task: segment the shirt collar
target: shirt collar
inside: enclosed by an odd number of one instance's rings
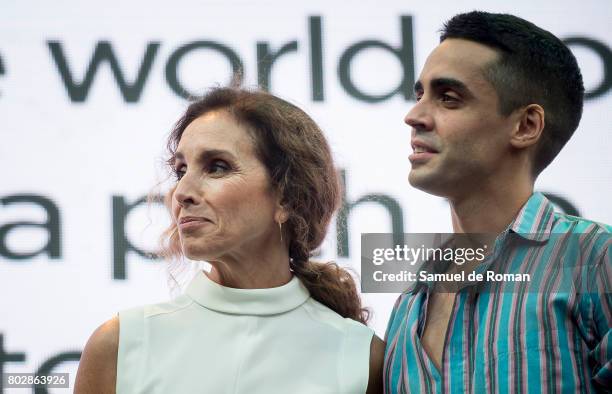
[[[514,220],[503,234],[508,231],[513,232],[525,239],[538,242],[545,242],[549,240],[554,220],[554,206],[543,194],[535,191],[523,206]],[[404,293],[415,293],[424,288],[431,290],[432,286],[430,283],[424,283],[418,280]]]
[[[295,275],[287,284],[278,287],[261,289],[243,289],[231,288],[220,285],[213,281],[203,272],[198,272],[187,287],[186,294],[199,304],[209,309],[225,313],[245,315],[272,315],[286,312],[296,308],[305,302],[310,296],[308,291]]]
[[[522,208],[512,224],[510,226],[510,231],[516,233],[522,237],[529,240],[545,242],[549,240],[554,220],[554,205],[542,194],[536,191],[529,199]]]

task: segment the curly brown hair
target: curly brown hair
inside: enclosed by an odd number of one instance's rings
[[[171,167],[174,163],[176,150],[183,133],[187,126],[198,117],[215,110],[227,111],[237,122],[246,126],[254,141],[256,154],[267,170],[271,183],[281,197],[280,203],[287,210],[288,218],[283,227],[283,239],[287,240],[291,269],[308,289],[312,297],[344,317],[365,323],[369,320],[370,311],[362,306],[355,282],[349,272],[334,262],[320,263],[309,260],[313,253],[323,242],[331,219],[339,205],[341,196],[339,181],[328,143],[318,125],[301,109],[267,92],[253,91],[231,87],[211,89],[207,94],[191,103],[184,114],[177,122],[168,139],[167,147],[170,157],[167,162]],[[182,254],[175,222],[164,232],[161,256],[175,258]],[[174,192],[174,188],[166,196],[166,206],[170,203]]]

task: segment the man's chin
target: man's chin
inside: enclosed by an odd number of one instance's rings
[[[429,171],[425,171],[425,169],[420,168],[418,169],[413,169],[409,172],[408,181],[411,186],[426,193],[438,196],[445,197],[446,195],[442,189],[439,181],[439,177]]]
[[[413,168],[409,173],[408,178],[409,184],[413,187],[420,190],[427,191],[427,185],[431,183],[432,174],[428,174],[423,168]]]

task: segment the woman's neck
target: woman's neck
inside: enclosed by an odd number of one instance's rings
[[[210,261],[212,269],[208,275],[210,279],[219,284],[227,287],[247,289],[256,289],[278,287],[283,285],[289,282],[293,276],[290,270],[288,251],[284,248],[276,247],[257,253],[247,253],[236,256],[225,256],[215,261]]]

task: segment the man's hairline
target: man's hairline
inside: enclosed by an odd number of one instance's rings
[[[494,75],[496,68],[501,66],[506,53],[502,48],[470,38],[449,36],[442,38],[441,35],[440,44],[448,39],[464,40],[481,45],[494,51],[497,57],[481,66],[480,71],[487,82],[490,83],[497,96],[498,104],[497,113],[505,117],[509,116],[516,108],[512,109],[510,113],[505,114],[502,110],[502,94],[501,88],[495,83],[497,82]]]

